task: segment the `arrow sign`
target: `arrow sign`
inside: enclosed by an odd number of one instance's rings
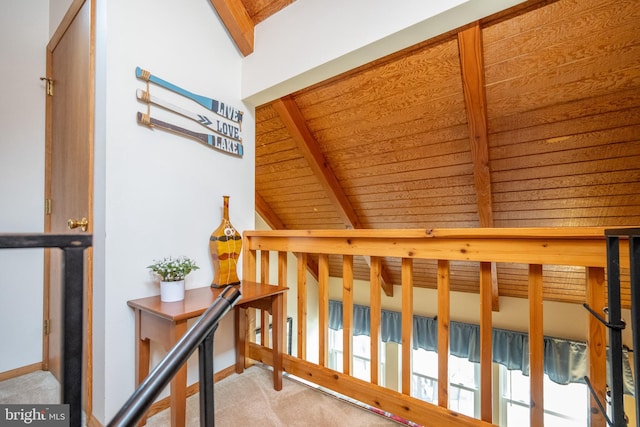
[[[202,115],[198,115],[199,119],[198,120],[202,125],[207,126],[211,125],[212,123],[207,117]]]

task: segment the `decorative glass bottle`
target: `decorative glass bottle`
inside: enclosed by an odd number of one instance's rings
[[[212,233],[210,237],[209,247],[213,264],[214,275],[211,286],[217,288],[240,284],[240,281],[237,274],[237,264],[241,250],[242,244],[242,237],[229,220],[229,196],[223,196],[223,218],[221,223]]]

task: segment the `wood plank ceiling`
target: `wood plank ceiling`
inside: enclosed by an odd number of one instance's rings
[[[403,228],[634,226],[640,225],[640,11],[636,0],[560,0],[529,2],[304,89],[256,108],[256,211],[275,229]],[[545,299],[574,302],[584,302],[584,269],[545,268]],[[496,266],[499,295],[527,297],[526,267]],[[452,266],[452,290],[478,292],[478,266],[469,263]],[[257,21],[291,3],[242,0],[245,9]],[[435,287],[435,263],[416,263],[414,280],[417,286]],[[384,259],[385,283],[400,283],[400,260]],[[362,260],[354,271],[356,278],[369,279],[368,265]],[[331,275],[341,276],[338,259],[331,262]],[[210,0],[214,3],[237,3],[241,0]]]

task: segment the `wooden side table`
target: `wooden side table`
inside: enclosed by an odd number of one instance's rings
[[[160,296],[155,296],[128,301],[127,304],[135,311],[135,350],[136,354],[135,375],[136,388],[149,375],[150,353],[150,340],[155,341],[163,345],[167,351],[187,332],[187,320],[200,316],[214,301],[222,291],[222,289],[204,287],[185,291],[185,297],[183,301],[165,303],[160,301]],[[248,334],[244,311],[249,308],[257,308],[269,311],[273,317],[272,337],[274,390],[282,390],[282,357],[284,345],[284,323],[283,294],[289,288],[248,281],[243,281],[237,286],[242,294],[234,307],[234,333],[236,337],[236,373],[242,373],[245,367],[245,358],[248,342],[247,338]],[[184,427],[186,411],[187,368],[185,364],[179,371],[170,383],[171,427]],[[145,417],[140,424],[147,423]]]

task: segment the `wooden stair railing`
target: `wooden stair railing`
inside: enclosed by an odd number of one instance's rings
[[[607,265],[607,246],[603,228],[544,228],[500,229],[483,228],[477,229],[393,230],[301,230],[245,231],[243,246],[243,278],[255,281],[258,253],[278,252],[278,278],[286,281],[286,253],[296,253],[298,257],[298,315],[303,321],[306,316],[308,285],[305,281],[306,256],[318,256],[319,328],[319,364],[311,363],[305,353],[306,325],[298,323],[298,357],[284,355],[284,369],[289,373],[393,414],[424,425],[493,426],[492,401],[492,380],[492,280],[490,268],[480,268],[480,386],[481,392],[480,419],[475,419],[448,409],[448,381],[438,381],[439,405],[433,405],[410,396],[410,372],[412,325],[410,320],[413,314],[413,261],[419,258],[437,261],[439,377],[448,377],[448,340],[450,279],[449,270],[451,262],[467,261],[490,265],[497,262],[528,265],[529,294],[530,392],[531,401],[530,422],[532,426],[543,426],[544,406],[543,383],[544,370],[542,270],[547,265],[577,266],[586,268],[586,304],[597,313],[605,310],[605,269]],[[343,324],[347,332],[352,321],[350,307],[353,303],[353,256],[366,256],[371,258],[371,362],[374,367],[378,359],[379,317],[381,309],[378,265],[382,257],[401,259],[402,320],[402,393],[379,386],[376,369],[372,369],[370,381],[366,382],[350,376],[350,336],[345,332],[344,343],[344,373],[326,368],[328,313],[328,258],[331,254],[343,256]],[[604,402],[606,387],[606,333],[603,325],[597,320],[589,322],[588,338],[591,384],[595,397]],[[251,343],[249,357],[271,365],[270,352],[266,347]],[[597,400],[592,398],[590,404],[590,427],[605,426],[605,416],[598,410]],[[628,240],[621,240],[621,250],[627,249]],[[630,261],[623,259],[620,264],[628,269]]]

